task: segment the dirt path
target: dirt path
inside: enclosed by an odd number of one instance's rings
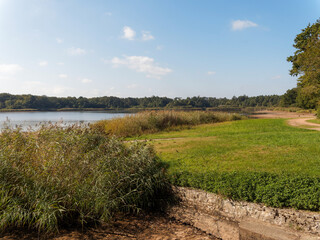
[[[312,130],[320,131],[320,124],[319,124],[308,122],[308,120],[314,119],[316,118],[314,114],[308,113],[302,113],[288,112],[264,111],[260,111],[262,112],[257,112],[254,114],[249,116],[252,118],[263,119],[288,118],[290,118],[287,122],[289,126],[304,128]]]
[[[289,119],[287,123],[291,126],[303,128],[306,128],[312,130],[320,131],[320,124],[313,123],[309,122],[306,121],[313,119],[316,119],[314,118],[299,118],[297,119]]]
[[[315,118],[315,115],[310,113],[299,113],[293,112],[275,111],[258,111],[251,115],[248,116],[252,118],[263,119],[271,119],[288,118]]]

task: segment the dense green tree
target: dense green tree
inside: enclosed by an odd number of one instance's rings
[[[298,89],[296,88],[291,89],[287,90],[285,94],[281,96],[280,105],[283,107],[296,106],[296,102],[298,93]]]
[[[289,73],[293,76],[299,76],[298,81],[297,103],[300,107],[307,108],[314,108],[320,104],[320,19],[310,26],[310,24],[304,29],[302,29],[302,32],[296,36],[293,46],[297,49],[293,56],[288,57],[287,60],[292,63],[292,68]]]

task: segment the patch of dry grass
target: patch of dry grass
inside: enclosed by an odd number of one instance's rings
[[[165,130],[174,130],[186,128],[189,126],[193,126],[201,124],[213,123],[243,119],[244,117],[238,114],[223,113],[219,113],[206,111],[192,111],[188,112],[178,111],[145,111],[133,115],[129,115],[121,118],[117,118],[109,120],[100,121],[92,125],[93,128],[97,128],[105,132],[109,135],[115,135],[121,137],[125,137],[138,136],[144,134],[153,133]]]

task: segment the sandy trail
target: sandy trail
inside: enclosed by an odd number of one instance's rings
[[[320,131],[320,124],[319,124],[308,122],[308,120],[315,119],[314,117],[312,118],[305,118],[291,119],[286,122],[291,126],[303,128],[306,128],[312,130]]]
[[[251,115],[248,116],[252,118],[263,119],[271,119],[288,118],[315,118],[315,115],[310,113],[298,113],[294,112],[276,111],[258,111]]]
[[[320,124],[319,124],[308,122],[308,120],[315,119],[316,119],[315,115],[310,113],[299,113],[291,112],[271,111],[261,111],[251,115],[250,116],[250,117],[260,119],[268,119],[285,118],[289,118],[288,122],[287,120],[288,125],[295,127],[298,127],[313,130],[320,131]]]

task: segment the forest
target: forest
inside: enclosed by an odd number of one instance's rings
[[[151,96],[153,97],[134,98],[130,97],[126,98],[122,98],[111,96],[89,98],[83,97],[53,97],[29,95],[14,95],[6,93],[0,93],[0,109],[5,110],[13,109],[20,110],[24,109],[41,110],[75,109],[115,109],[138,108],[199,108],[222,107],[275,107],[281,105],[281,96],[277,95],[264,95],[253,97],[249,97],[245,95],[229,99],[227,98],[203,97],[173,98]]]

